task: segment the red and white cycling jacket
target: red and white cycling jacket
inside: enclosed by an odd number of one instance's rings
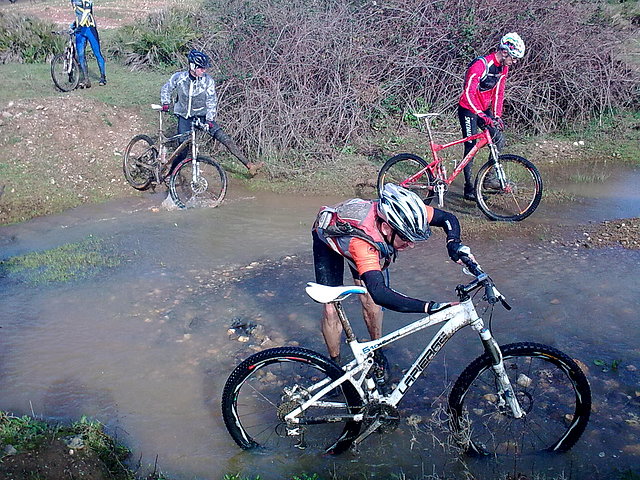
[[[509,67],[498,62],[496,56],[497,51],[486,56],[475,59],[470,65],[466,73],[463,91],[459,101],[459,105],[464,108],[477,114],[490,110],[494,116],[498,117],[502,115],[505,85]]]

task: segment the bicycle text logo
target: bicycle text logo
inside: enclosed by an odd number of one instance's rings
[[[417,379],[430,362],[449,339],[451,335],[446,332],[442,332],[440,336],[436,338],[432,345],[417,362],[409,373],[405,379],[404,385],[399,386],[400,393],[404,394]]]

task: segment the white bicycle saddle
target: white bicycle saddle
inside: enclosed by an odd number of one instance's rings
[[[363,294],[367,292],[366,287],[352,285],[350,286],[337,286],[335,287],[319,284],[312,282],[308,282],[305,291],[314,301],[321,303],[328,303],[343,300],[351,294]]]

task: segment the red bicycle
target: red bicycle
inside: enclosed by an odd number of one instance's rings
[[[540,204],[543,188],[542,178],[536,167],[528,160],[520,156],[509,154],[500,155],[488,129],[482,130],[477,134],[445,144],[434,143],[430,120],[439,114],[428,113],[414,115],[417,119],[425,119],[432,159],[430,163],[417,155],[409,153],[401,153],[387,160],[379,172],[377,185],[379,193],[386,183],[396,183],[416,193],[428,204],[437,196],[439,208],[444,205],[444,196],[452,182],[483,147],[489,146],[489,159],[478,171],[475,181],[475,194],[478,207],[488,218],[498,221],[520,221],[531,215]],[[476,139],[475,147],[459,162],[455,161],[452,172],[448,176],[446,162],[437,154],[443,150]]]

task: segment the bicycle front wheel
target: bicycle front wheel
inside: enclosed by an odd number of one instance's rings
[[[418,173],[427,166],[427,162],[419,156],[408,153],[403,153],[395,156],[388,160],[383,166],[379,172],[377,186],[379,196],[385,184],[392,183],[399,185],[414,192],[427,204],[431,202],[434,196],[434,190],[435,178],[431,171]]]
[[[156,168],[158,160],[158,153],[153,141],[148,135],[137,135],[131,139],[125,150],[123,161],[123,172],[128,183],[134,188],[140,190],[146,190],[150,185],[154,177],[154,169]]]
[[[80,80],[80,68],[76,58],[68,58],[67,54],[62,54],[56,54],[51,61],[51,74],[53,82],[58,89],[64,92],[72,91],[77,87]]]
[[[485,455],[500,455],[521,456],[543,451],[562,452],[569,450],[577,441],[584,431],[589,419],[591,407],[591,393],[589,384],[584,374],[574,360],[553,347],[529,342],[511,344],[500,347],[503,355],[505,368],[516,397],[525,414],[522,418],[516,419],[499,390],[492,366],[492,358],[486,353],[472,362],[462,373],[452,389],[449,399],[449,404],[453,424],[462,445],[468,452]]]
[[[490,160],[481,167],[476,178],[475,190],[478,207],[489,219],[500,221],[520,221],[531,215],[539,205],[542,196],[543,184],[541,176],[535,166],[529,161],[522,157],[508,154],[498,156],[499,167]],[[501,169],[504,174],[505,183],[503,187],[500,182],[497,169]]]
[[[225,424],[232,438],[243,449],[263,448],[274,452],[295,448],[321,453],[339,454],[349,447],[360,431],[361,423],[353,420],[352,415],[360,410],[362,399],[349,381],[326,394],[322,403],[318,402],[297,416],[298,423],[288,425],[284,417],[310,398],[317,390],[313,386],[325,379],[337,379],[344,373],[334,362],[313,351],[295,347],[284,347],[266,350],[252,355],[236,367],[226,382],[222,397],[222,412]]]
[[[209,157],[199,156],[197,160],[198,173],[194,176],[194,165],[191,158],[186,159],[177,166],[172,173],[169,184],[171,195],[175,204],[181,208],[204,207],[214,207],[219,205],[225,197],[227,188],[227,175],[221,166]]]

